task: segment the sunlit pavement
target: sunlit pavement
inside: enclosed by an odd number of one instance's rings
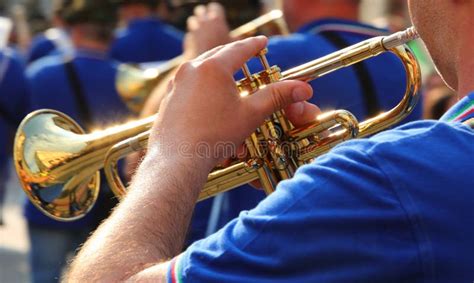
[[[22,206],[25,196],[16,180],[16,176],[12,173],[7,186],[7,191],[3,208],[3,226],[0,226],[0,282],[3,283],[29,282],[29,267],[27,263],[27,255],[29,248],[29,244],[27,239],[25,219],[22,216]]]

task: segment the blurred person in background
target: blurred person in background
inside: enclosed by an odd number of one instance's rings
[[[119,98],[115,88],[115,78],[118,64],[113,60],[109,59],[107,54],[116,24],[116,6],[112,1],[100,0],[74,0],[63,5],[63,18],[69,31],[71,40],[74,46],[74,55],[69,59],[61,55],[49,56],[38,60],[28,67],[27,76],[30,92],[31,105],[33,110],[44,108],[54,109],[65,113],[70,116],[82,126],[87,131],[127,119],[128,112],[126,107]],[[61,270],[65,263],[67,255],[73,252],[82,243],[115,203],[111,198],[111,193],[101,189],[99,201],[91,213],[78,221],[66,223],[55,221],[42,214],[35,206],[28,201],[25,205],[25,215],[27,219],[31,250],[30,259],[33,282],[55,282],[59,278]],[[106,188],[105,181],[101,188]]]
[[[381,17],[376,18],[370,20],[375,26],[380,27],[387,28],[389,31],[394,32],[402,30],[406,28],[411,22],[408,13],[408,8],[405,0],[387,0],[386,3],[386,9],[385,14]]]
[[[62,7],[72,0],[55,0],[54,2],[51,23],[52,27],[34,37],[32,41],[26,57],[27,62],[31,63],[45,56],[52,55],[61,54],[65,56],[70,56],[73,52],[73,47],[66,29],[62,13]]]
[[[164,0],[165,5],[159,5],[163,8],[158,12],[162,14],[164,8],[168,18],[168,19],[172,25],[177,27],[183,31],[187,30],[187,21],[189,17],[193,15],[195,8],[200,5],[204,5],[212,2],[221,4],[225,8],[226,14],[226,18],[230,28],[236,28],[258,17],[264,11],[260,0],[242,0],[238,1],[232,0],[217,0],[213,1],[209,0]]]
[[[269,39],[267,57],[270,64],[277,65],[283,70],[300,65],[374,36],[386,35],[389,31],[358,22],[359,0],[340,0],[336,1],[318,0],[282,0],[280,3],[285,19],[292,34],[288,36],[276,36]],[[384,54],[377,57],[322,77],[310,83],[315,93],[310,102],[320,106],[323,111],[335,109],[345,109],[351,112],[361,121],[390,109],[399,103],[405,91],[405,72],[398,58],[391,54]],[[253,208],[265,197],[265,193],[247,187],[233,190],[214,198],[213,204],[209,205],[210,200],[198,203],[194,212],[191,231],[195,232],[194,239],[198,239],[206,234],[211,234],[237,216],[241,211]],[[229,30],[222,9],[212,4],[207,6],[200,6],[193,17],[188,20],[188,32],[185,39],[185,55],[189,60],[216,46],[229,42]],[[148,101],[145,110],[147,115],[157,111],[164,93],[156,91]],[[421,101],[412,112],[402,123],[420,119],[422,114]],[[258,59],[249,63],[250,71],[255,72],[261,69]],[[208,222],[203,223],[204,219],[212,219]]]
[[[10,161],[12,154],[12,142],[15,131],[21,120],[26,114],[28,110],[28,93],[26,81],[24,74],[24,66],[22,61],[14,51],[4,45],[0,46],[0,224],[3,224],[2,212],[4,195],[6,190],[5,185],[8,178],[8,174],[10,170]]]
[[[427,79],[424,85],[424,90],[423,94],[424,98],[423,113],[423,119],[432,119],[437,120],[441,118],[447,110],[451,108],[455,104],[457,99],[456,94],[452,89],[450,89],[439,75],[438,73],[434,72]]]
[[[182,53],[182,33],[173,27],[165,23],[157,17],[156,13],[158,6],[164,4],[159,0],[114,0],[119,6],[119,16],[120,20],[126,26],[117,32],[116,37],[112,45],[110,52],[111,57],[121,62],[132,63],[140,63],[161,61],[170,59],[179,55]]]

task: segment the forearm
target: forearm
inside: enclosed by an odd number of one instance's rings
[[[126,279],[156,264],[170,259],[181,252],[182,246],[197,197],[207,177],[207,168],[194,159],[178,157],[170,159],[155,153],[150,153],[139,168],[127,196],[106,222],[102,224],[83,248],[72,265],[68,279],[74,282],[79,281],[117,281]]]
[[[306,83],[293,81],[281,82],[269,85],[250,96],[241,96],[235,86],[233,75],[243,64],[265,47],[267,40],[263,36],[244,40],[214,49],[183,65],[178,70],[166,98],[162,101],[159,114],[151,131],[148,154],[140,166],[129,192],[126,197],[110,217],[87,242],[72,266],[69,279],[76,282],[88,281],[114,282],[128,279],[139,280],[149,278],[164,279],[165,264],[159,264],[178,254],[181,250],[182,245],[195,203],[211,169],[220,161],[230,157],[236,153],[223,150],[221,144],[231,144],[235,149],[272,113],[295,103],[303,102],[311,97],[313,91]],[[210,152],[201,146],[207,146]]]

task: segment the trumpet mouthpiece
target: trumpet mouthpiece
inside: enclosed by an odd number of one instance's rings
[[[419,38],[419,34],[418,33],[414,27],[411,27],[403,31],[384,37],[382,41],[383,44],[386,49],[390,49],[406,43],[413,40]]]

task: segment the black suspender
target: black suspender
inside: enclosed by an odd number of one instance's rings
[[[0,118],[4,119],[7,123],[13,126],[17,126],[19,123],[19,121],[18,121],[11,116],[9,112],[5,109],[4,109],[3,105],[0,104]]]
[[[72,88],[80,121],[81,121],[83,126],[87,129],[91,127],[92,125],[90,109],[88,107],[87,101],[84,94],[82,86],[79,79],[78,75],[71,59],[65,59],[64,64],[68,78]]]
[[[4,81],[10,65],[10,60],[8,56],[6,55],[2,55],[4,56],[0,56],[0,85]],[[19,122],[19,121],[12,117],[10,112],[5,109],[5,105],[0,104],[0,118],[4,119],[7,123],[13,126],[17,126]],[[5,53],[10,53],[11,52],[7,50],[9,49],[5,50]],[[5,95],[10,95],[8,94],[2,94]]]
[[[377,115],[381,110],[372,80],[369,72],[363,62],[351,66],[354,68],[354,69],[359,82],[361,86],[364,97],[368,118]],[[343,39],[337,32],[333,31],[323,31],[319,33],[322,36],[340,50],[341,49],[351,45]]]

